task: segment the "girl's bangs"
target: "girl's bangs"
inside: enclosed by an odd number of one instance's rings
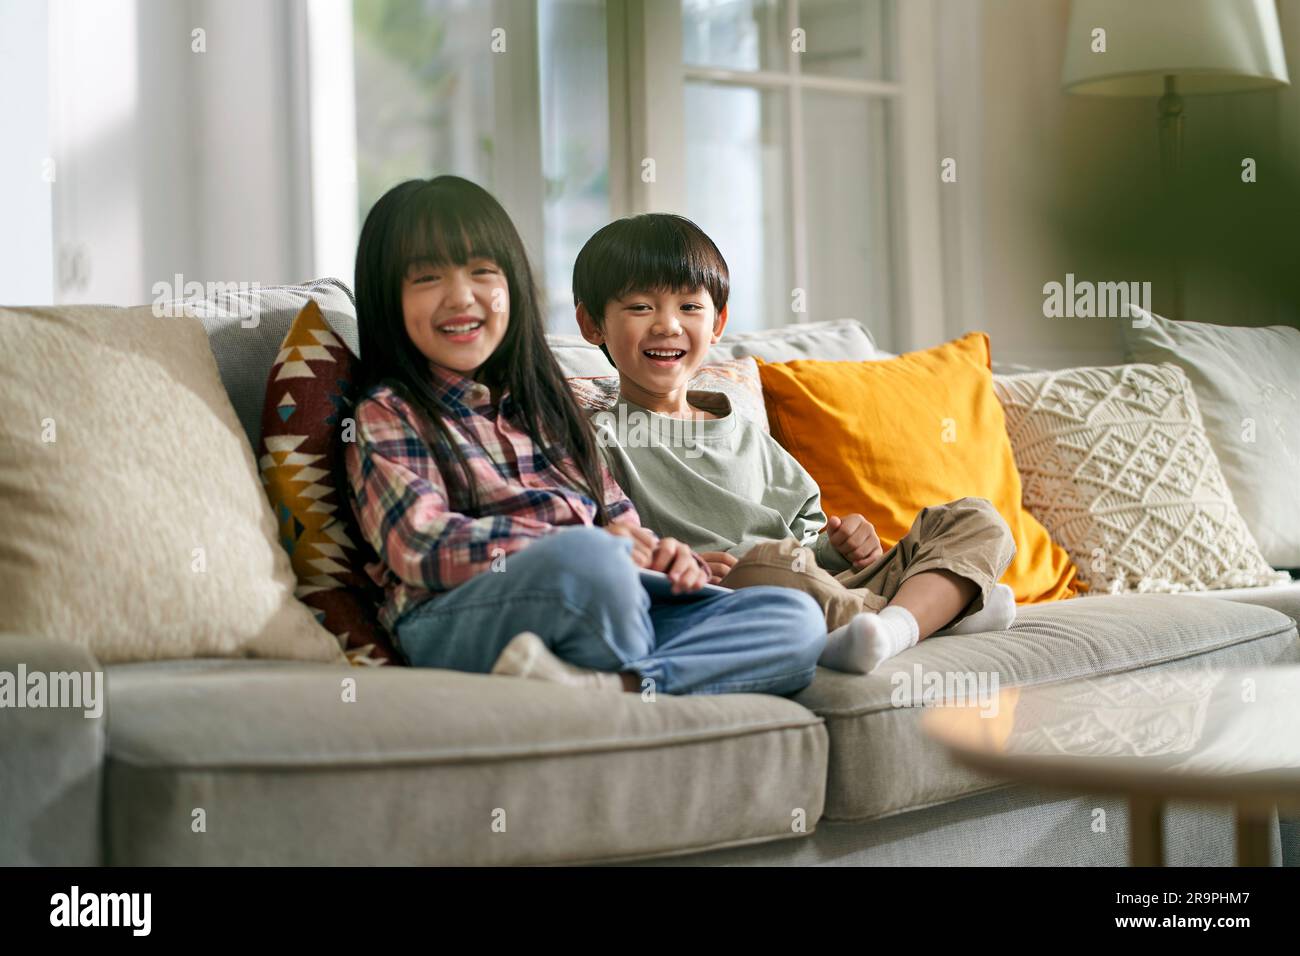
[[[398,258],[404,275],[413,265],[428,264],[437,266],[463,265],[474,258],[486,258],[501,264],[506,262],[506,246],[499,236],[499,230],[486,210],[467,208],[465,204],[447,201],[442,197],[428,194],[426,202],[411,203],[411,214],[398,224]]]

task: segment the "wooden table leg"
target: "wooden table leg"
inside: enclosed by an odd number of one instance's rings
[[[1164,847],[1163,832],[1163,800],[1143,795],[1129,798],[1130,866],[1163,866]]]
[[[1271,833],[1272,811],[1238,806],[1236,812],[1236,846],[1237,866],[1271,866]]]

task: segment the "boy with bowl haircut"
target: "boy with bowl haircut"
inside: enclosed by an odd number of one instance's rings
[[[861,674],[932,634],[1002,630],[1015,619],[1012,589],[997,582],[1017,552],[1009,528],[988,499],[968,497],[922,509],[906,535],[887,552],[862,514],[827,517],[821,510],[819,488],[802,466],[758,426],[734,414],[724,393],[687,390],[689,382],[726,326],[729,276],[725,260],[709,237],[691,221],[671,214],[646,214],[612,222],[591,237],[576,258],[573,283],[577,320],[585,340],[599,346],[620,374],[620,397],[616,409],[591,416],[610,469],[649,528],[687,543],[709,563],[712,582],[728,587],[776,585],[798,588],[814,597],[826,613],[829,634],[821,665]],[[637,429],[611,426],[639,419],[643,433],[673,434],[673,419],[686,421],[682,442],[638,441]]]

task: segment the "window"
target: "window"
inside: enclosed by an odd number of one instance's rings
[[[496,194],[519,228],[536,269],[553,330],[573,331],[572,263],[587,238],[610,219],[608,192],[609,138],[604,0],[543,0],[538,4],[472,2],[468,0],[353,0],[356,84],[357,196],[360,220],[383,193],[402,180],[452,173],[469,178]]]
[[[610,139],[605,0],[547,0],[539,5],[542,172],[544,183],[543,223],[544,284],[551,327],[557,331],[576,332],[571,284],[573,265],[579,251],[591,235],[612,219],[609,194]]]
[[[492,157],[495,127],[492,62],[488,46],[493,23],[491,5],[464,0],[355,0],[353,6],[358,196],[359,219],[363,220],[370,207],[391,187],[405,180],[453,172],[494,190]]]
[[[894,49],[893,0],[683,0],[681,11],[687,211],[718,243],[733,273],[732,329],[771,327],[802,319],[856,318],[871,328],[888,330],[892,306],[889,183],[890,111],[899,92],[890,50]]]

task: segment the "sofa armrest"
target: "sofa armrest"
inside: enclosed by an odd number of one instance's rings
[[[101,823],[102,774],[106,747],[106,691],[102,667],[85,648],[66,642],[0,632],[0,809],[0,865],[49,865],[76,866],[99,865],[102,860]],[[78,691],[88,690],[95,696],[76,701],[84,706],[50,706],[63,701],[74,676]],[[28,689],[42,682],[47,686],[43,706],[25,706],[39,701]],[[55,693],[53,675],[68,675]],[[87,717],[86,711],[96,709],[100,715]]]

